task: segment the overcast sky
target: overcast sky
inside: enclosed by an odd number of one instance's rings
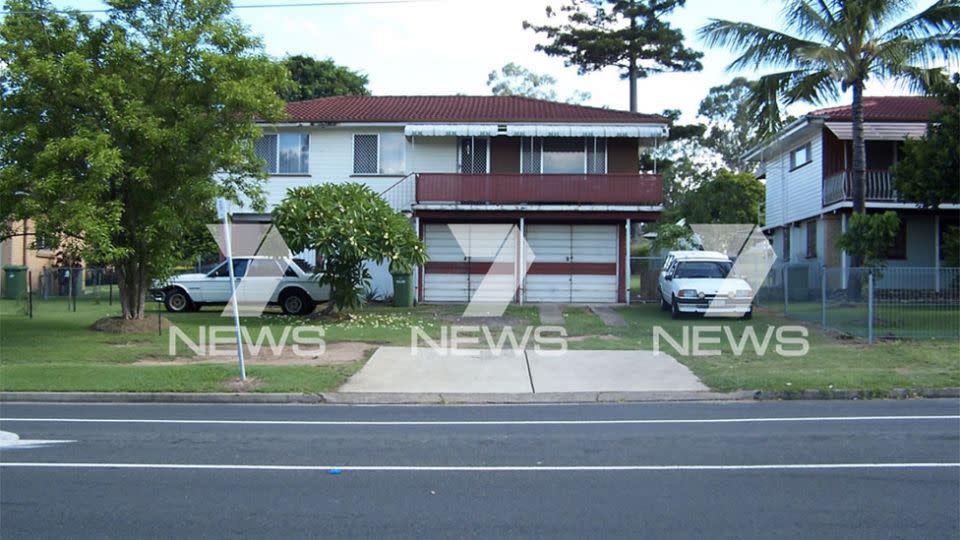
[[[574,68],[565,67],[562,60],[533,51],[541,36],[522,28],[522,21],[545,22],[544,9],[550,2],[542,0],[429,0],[421,3],[239,9],[235,12],[263,41],[270,55],[306,54],[321,58],[325,57],[369,75],[371,91],[377,95],[397,95],[490,94],[486,82],[488,73],[511,61],[541,73],[547,73],[559,80],[557,91],[561,97],[582,89],[593,94],[588,104],[619,109],[628,109],[628,87],[613,69],[581,76]],[[781,2],[772,0],[690,0],[670,18],[672,23],[683,31],[689,46],[704,52],[702,72],[654,75],[638,83],[638,109],[642,112],[659,112],[666,108],[683,110],[685,122],[694,120],[699,102],[711,87],[725,83],[738,74],[725,71],[733,56],[728,51],[707,49],[696,37],[696,30],[711,18],[727,18],[778,28]],[[905,94],[907,90],[896,86],[869,83],[867,95]],[[324,0],[236,0],[234,5],[274,3],[306,3]],[[55,1],[57,6],[85,7],[98,6],[97,0]],[[803,113],[812,107],[802,105],[791,113]],[[924,7],[933,2],[920,0],[917,5]],[[758,73],[742,73],[751,78]]]

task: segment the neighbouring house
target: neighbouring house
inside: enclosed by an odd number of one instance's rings
[[[744,155],[745,160],[759,162],[760,177],[766,181],[765,230],[771,239],[779,261],[793,266],[808,265],[811,281],[820,267],[836,267],[844,270],[828,274],[837,283],[828,283],[829,289],[846,288],[850,256],[836,247],[837,237],[846,230],[852,210],[852,114],[850,105],[813,111],[784,128],[776,137]],[[936,209],[924,209],[914,202],[903,200],[895,188],[890,169],[900,158],[904,139],[924,136],[931,113],[941,107],[936,99],[916,96],[864,97],[864,131],[866,154],[865,206],[868,212],[894,210],[901,220],[901,228],[888,254],[888,267],[918,267],[939,269],[942,265],[944,233],[947,227],[960,225],[960,204],[945,204]],[[897,283],[895,287],[928,286],[920,283]],[[935,280],[941,274],[937,271],[929,274]]]
[[[41,291],[45,269],[49,271],[58,265],[57,243],[36,237],[33,222],[29,220],[11,222],[11,236],[0,242],[0,268],[10,266],[23,266],[27,268],[32,290],[37,292]],[[4,292],[2,288],[5,280],[0,280],[0,295]]]
[[[287,104],[288,121],[264,126],[265,135],[255,147],[270,172],[266,188],[270,208],[282,200],[288,188],[324,182],[362,181],[384,197],[394,208],[407,214],[427,247],[429,262],[416,274],[416,298],[426,302],[467,302],[494,261],[491,257],[467,256],[450,231],[449,224],[462,225],[468,238],[476,224],[499,223],[514,226],[509,248],[519,252],[512,265],[517,302],[625,302],[629,296],[629,232],[635,224],[656,221],[662,210],[662,178],[657,174],[639,174],[640,149],[668,136],[667,119],[660,116],[565,104],[515,96],[326,97]],[[385,267],[371,267],[376,292],[391,295],[392,285]],[[536,257],[525,276],[519,269],[523,264],[521,234]],[[253,221],[269,219],[269,215],[237,215],[237,220]]]

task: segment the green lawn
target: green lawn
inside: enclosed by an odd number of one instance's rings
[[[899,338],[920,339],[935,338],[960,340],[960,306],[953,305],[907,306],[898,303],[880,301],[874,305],[874,335],[879,338]],[[828,304],[826,314],[826,327],[838,331],[861,337],[867,337],[868,307],[864,301],[859,303]],[[789,317],[820,324],[822,315],[820,302],[788,302],[788,313]],[[775,309],[782,309],[782,305]]]
[[[691,351],[677,351],[661,339],[661,349],[687,365],[710,387],[724,392],[740,389],[790,390],[839,388],[877,390],[960,386],[960,352],[957,339],[936,340],[886,341],[869,347],[860,340],[844,340],[811,327],[809,331],[810,353],[796,359],[776,353],[773,343],[765,354],[758,354],[749,347],[740,355],[735,355],[724,334],[727,330],[739,341],[748,325],[762,335],[768,328],[799,324],[776,313],[758,310],[752,321],[692,318],[675,321],[652,304],[619,308],[628,327],[608,327],[585,307],[569,306],[564,313],[569,349],[653,349],[654,328],[659,326],[677,342],[695,326],[720,328],[709,336],[722,339],[720,356],[697,356]],[[25,316],[21,302],[0,299],[0,390],[105,391],[222,391],[225,382],[238,376],[235,364],[135,365],[137,359],[168,360],[169,331],[131,334],[108,334],[88,330],[94,320],[116,313],[117,307],[86,297],[79,299],[76,313],[69,311],[64,300],[36,301],[33,321]],[[374,306],[360,310],[352,320],[324,323],[272,313],[241,321],[253,334],[266,325],[278,333],[285,325],[322,324],[327,343],[353,341],[404,346],[410,344],[411,326],[418,326],[434,338],[463,311],[463,305],[428,305],[408,309]],[[335,389],[364,363],[360,361],[331,366],[250,366],[247,373],[262,382],[255,390],[319,392]],[[195,337],[202,325],[230,326],[232,319],[221,317],[219,308],[194,313],[161,315],[186,333]],[[511,306],[506,314],[519,336],[527,325],[540,323],[535,306]],[[184,356],[190,351],[182,346],[177,354]],[[457,324],[477,324],[466,319]]]

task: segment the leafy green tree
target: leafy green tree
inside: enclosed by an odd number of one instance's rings
[[[522,96],[552,101],[563,101],[567,103],[579,104],[589,100],[592,95],[588,92],[578,90],[571,96],[560,100],[554,88],[557,82],[553,76],[546,74],[539,74],[531,71],[525,67],[511,62],[489,73],[486,85],[490,87],[492,95],[503,96]]]
[[[735,171],[747,170],[740,158],[744,153],[758,144],[765,138],[775,133],[787,121],[780,116],[771,117],[762,111],[763,103],[757,100],[755,91],[757,83],[742,77],[736,77],[729,83],[710,88],[707,96],[700,102],[698,115],[708,120],[708,129],[702,143],[705,147],[719,154],[726,168]]]
[[[818,1],[810,0],[790,0],[783,9],[787,32],[769,29],[749,23],[715,19],[700,29],[699,34],[711,47],[721,47],[738,51],[741,55],[730,65],[730,69],[757,69],[768,67],[784,70],[760,77],[754,92],[758,101],[764,103],[763,111],[771,118],[780,118],[780,104],[787,105],[802,101],[816,104],[840,98],[841,93],[852,89],[853,133],[853,204],[855,213],[864,213],[865,157],[863,127],[863,86],[870,77],[904,80],[918,88],[930,88],[933,83],[945,77],[940,67],[930,67],[938,61],[955,61],[960,50],[960,36],[957,23],[960,18],[960,0],[939,0],[919,13],[898,21],[914,5],[911,0]]]
[[[896,213],[892,211],[886,211],[882,213],[864,214],[852,214],[847,232],[840,235],[837,242],[838,247],[858,257],[861,261],[862,266],[877,269],[883,268],[886,264],[887,254],[895,239],[900,226],[900,221]]]
[[[683,194],[681,200],[664,212],[664,220],[671,221],[683,218],[689,223],[733,224],[740,223],[750,224],[758,222],[760,204],[765,194],[764,185],[751,173],[736,173],[722,169],[693,189]]]
[[[338,65],[330,58],[318,60],[309,56],[299,55],[285,57],[281,62],[288,71],[295,85],[282,89],[280,93],[284,100],[289,101],[305,100],[315,98],[337,96],[366,96],[371,94],[367,86],[369,82],[368,76]]]
[[[694,249],[694,236],[692,230],[686,225],[668,222],[661,222],[656,228],[656,236],[651,245],[652,251],[660,253],[673,250],[684,249]]]
[[[567,66],[576,66],[581,74],[613,67],[620,69],[621,77],[629,81],[630,111],[637,111],[637,80],[653,73],[669,71],[699,71],[702,67],[699,60],[703,54],[683,46],[684,37],[681,31],[672,27],[665,19],[677,8],[684,5],[686,0],[568,0],[558,11],[566,15],[566,22],[556,25],[534,25],[524,20],[523,26],[545,36],[549,42],[535,46],[537,50],[552,56],[564,58]],[[546,15],[549,20],[559,14],[548,5]]]
[[[927,127],[927,133],[919,139],[909,139],[905,142],[900,161],[892,167],[892,174],[898,190],[905,200],[916,201],[928,208],[936,208],[943,203],[960,203],[960,107],[960,74],[955,74],[952,82],[940,85],[935,90],[937,95],[943,106],[942,110],[934,114]]]
[[[364,265],[365,261],[383,262],[389,260],[393,271],[408,272],[426,261],[426,250],[406,218],[391,209],[387,203],[367,186],[351,182],[342,184],[326,184],[290,189],[281,204],[273,210],[273,221],[290,248],[295,252],[313,249],[321,261],[318,278],[321,285],[330,285],[332,302],[323,311],[329,314],[334,308],[341,310],[358,308],[370,281],[370,275]]]
[[[79,240],[87,263],[116,266],[122,315],[128,319],[143,318],[146,290],[152,278],[163,278],[182,257],[182,240],[206,220],[216,196],[262,201],[262,162],[254,153],[253,142],[262,134],[253,119],[280,120],[284,114],[283,103],[272,90],[283,85],[286,73],[262,52],[260,42],[247,34],[244,25],[230,15],[230,0],[108,0],[109,11],[98,19],[72,11],[60,13],[46,0],[10,0],[0,30],[0,55],[6,66],[0,73],[0,220],[32,218],[41,234]]]

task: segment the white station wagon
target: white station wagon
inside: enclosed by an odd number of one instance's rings
[[[234,277],[239,287],[242,279],[245,287],[256,289],[259,284],[255,281],[262,280],[264,286],[271,287],[278,277],[283,276],[270,294],[270,304],[279,305],[286,315],[302,315],[312,312],[317,304],[329,300],[329,287],[319,285],[310,265],[301,259],[262,257],[234,257],[233,261]],[[195,311],[206,305],[224,305],[229,303],[231,295],[229,269],[225,260],[209,272],[176,275],[163,283],[155,283],[150,291],[155,301],[163,302],[169,312]]]
[[[719,252],[703,251],[675,251],[669,253],[659,276],[658,288],[661,308],[665,311],[670,311],[673,318],[678,318],[685,313],[699,313],[707,316],[730,317],[742,316],[745,320],[752,318],[752,303],[753,291],[749,284],[740,277],[730,275],[733,264],[729,257]]]

